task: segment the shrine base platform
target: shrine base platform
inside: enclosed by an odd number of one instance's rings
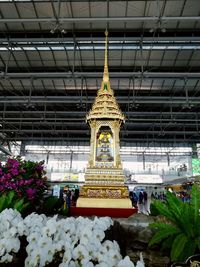
[[[83,208],[119,208],[132,209],[132,203],[130,199],[131,198],[122,198],[118,199],[112,198],[93,198],[83,197],[79,197],[77,201],[76,207]]]
[[[96,216],[101,217],[108,216],[114,218],[127,218],[132,215],[138,212],[136,208],[101,208],[75,207],[71,207],[70,210],[70,216],[88,216],[88,217],[92,216]]]

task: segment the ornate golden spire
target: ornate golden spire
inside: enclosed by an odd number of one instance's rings
[[[110,86],[109,76],[108,69],[108,32],[106,29],[105,34],[106,37],[105,42],[105,51],[104,68],[103,79],[102,81],[100,90],[98,90],[94,103],[91,110],[89,112],[86,117],[86,120],[89,121],[95,119],[109,119],[113,120],[117,119],[121,121],[124,121],[125,119],[124,115],[122,113],[114,96],[114,93]]]
[[[105,52],[104,67],[103,82],[108,82],[109,80],[108,65],[108,32],[106,28],[105,35],[106,39],[105,40]]]

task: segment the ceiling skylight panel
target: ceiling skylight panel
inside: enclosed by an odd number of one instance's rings
[[[23,50],[28,51],[35,51],[37,49],[34,47],[30,47],[27,46],[23,47]]]

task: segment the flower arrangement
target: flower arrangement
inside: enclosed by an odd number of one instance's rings
[[[81,217],[75,218],[72,217],[58,220],[56,216],[50,218],[45,216],[44,214],[40,215],[33,213],[23,219],[20,214],[20,213],[12,209],[6,209],[0,213],[0,221],[2,222],[0,225],[0,263],[4,262],[12,262],[14,257],[20,248],[20,237],[25,236],[27,240],[28,244],[26,248],[27,256],[24,263],[24,267],[39,267],[48,266],[53,262],[53,266],[66,267],[134,267],[135,265],[131,262],[129,257],[127,256],[123,259],[117,242],[115,241],[104,240],[105,236],[105,232],[113,223],[112,219],[108,217],[90,219]],[[144,263],[141,255],[141,259],[137,263],[136,267],[144,267]]]
[[[6,208],[12,208],[16,209],[21,212],[30,212],[36,209],[38,205],[41,202],[43,194],[47,188],[47,181],[44,170],[43,161],[39,162],[35,162],[23,160],[19,157],[9,158],[5,164],[0,164],[0,212]]]
[[[15,192],[16,198],[24,198],[27,202],[32,203],[40,199],[43,193],[47,187],[45,173],[43,164],[45,162],[35,162],[23,160],[19,157],[14,158],[8,158],[7,162],[4,165],[0,164],[0,195],[7,195],[11,191]]]

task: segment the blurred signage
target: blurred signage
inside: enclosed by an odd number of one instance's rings
[[[85,181],[84,176],[86,174],[82,173],[58,173],[54,172],[56,173],[51,173],[50,178],[51,181],[69,181],[80,182]]]
[[[200,174],[200,159],[196,158],[193,158],[192,161],[192,171],[193,175]]]
[[[152,184],[161,183],[163,182],[163,178],[159,175],[143,174],[132,174],[131,177],[131,182],[139,183],[143,183]]]
[[[55,196],[59,198],[60,194],[60,186],[56,185],[54,186],[53,187],[53,196]]]

